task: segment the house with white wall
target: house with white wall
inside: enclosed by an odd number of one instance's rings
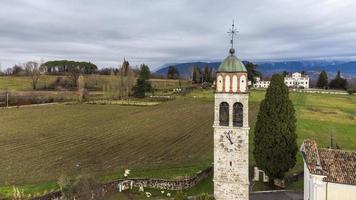
[[[308,75],[304,75],[298,72],[294,72],[296,73],[288,74],[289,75],[285,76],[284,81],[287,86],[291,88],[309,88],[309,77]]]
[[[265,81],[260,79],[262,78],[259,77],[254,78],[256,79],[255,83],[253,85],[254,88],[268,88],[270,84],[270,81]]]
[[[309,88],[309,77],[308,75],[304,75],[298,72],[294,72],[296,73],[289,74],[284,77],[284,83],[285,83],[287,87],[292,88],[305,88],[305,89]],[[255,82],[253,85],[254,88],[268,88],[270,85],[270,81],[263,80],[259,77],[256,77]]]
[[[304,200],[356,200],[356,152],[334,149],[318,148],[316,142],[312,140],[305,140],[300,149],[303,156],[304,164]]]

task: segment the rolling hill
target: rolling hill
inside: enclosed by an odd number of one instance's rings
[[[272,62],[256,62],[258,65],[258,70],[262,73],[264,77],[268,77],[275,73],[279,73],[284,71],[291,72],[302,71],[306,71],[310,75],[312,79],[316,79],[321,70],[325,70],[332,78],[339,69],[346,78],[356,77],[356,61],[326,61],[320,60],[318,61],[294,61]],[[171,64],[179,70],[181,77],[186,78],[191,76],[191,71],[194,66],[198,66],[199,68],[203,68],[207,66],[216,70],[217,70],[221,62],[189,62],[183,63]],[[167,64],[157,69],[156,74],[162,75],[166,75],[168,70],[169,64]],[[248,61],[242,61],[245,63]]]

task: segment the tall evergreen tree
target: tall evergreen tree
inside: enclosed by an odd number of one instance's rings
[[[332,81],[331,79],[330,85],[329,83],[330,88],[335,89],[339,89],[346,90],[347,88],[347,80],[341,77],[341,75],[340,71],[338,71],[336,76]]]
[[[142,79],[137,79],[136,85],[133,88],[133,93],[134,97],[139,98],[144,98],[145,96],[145,90],[146,84],[146,80]]]
[[[202,79],[201,76],[202,76],[201,71],[199,67],[194,67],[193,70],[193,82],[195,83],[199,83],[203,82],[200,80]]]
[[[325,89],[328,85],[328,77],[326,71],[323,70],[320,74],[318,79],[317,82],[317,88],[323,88]]]
[[[145,93],[151,91],[152,87],[151,88],[151,84],[149,81],[150,74],[150,70],[148,66],[144,64],[142,64],[140,68],[139,74],[139,78],[136,80],[136,84],[133,88],[134,96],[138,98],[143,98],[145,97]]]
[[[170,79],[178,79],[179,77],[179,72],[177,68],[173,66],[169,66],[167,74],[167,78]]]
[[[255,64],[251,62],[247,62],[245,65],[246,68],[248,72],[248,80],[252,82],[256,81],[255,80],[255,77],[260,77],[263,75],[258,71],[257,70],[258,65]]]
[[[284,70],[282,73],[284,77],[290,74],[288,72]]]
[[[207,65],[204,69],[204,76],[203,74],[204,77],[203,82],[210,82],[210,70],[208,66]]]
[[[275,178],[283,178],[286,172],[296,164],[296,155],[298,150],[296,140],[297,137],[296,132],[296,122],[295,111],[292,102],[289,98],[289,92],[287,87],[284,83],[284,77],[278,73],[272,76],[270,87],[267,90],[265,98],[261,103],[254,132],[254,150],[253,152],[257,166],[266,172],[266,173],[272,180]]]
[[[139,78],[147,80],[149,80],[151,74],[150,70],[148,66],[144,64],[143,63],[140,67],[139,76]]]

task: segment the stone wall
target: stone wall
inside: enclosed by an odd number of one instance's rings
[[[200,182],[208,177],[214,171],[212,166],[188,178],[180,180],[153,179],[142,179],[138,178],[126,179],[120,179],[112,181],[107,183],[103,183],[100,187],[101,187],[101,196],[105,196],[114,192],[118,191],[118,185],[125,183],[130,183],[134,187],[154,188],[158,189],[167,190],[181,190],[190,188],[194,186]],[[54,200],[59,199],[61,195],[61,191],[56,191],[40,197],[33,198],[32,200]]]

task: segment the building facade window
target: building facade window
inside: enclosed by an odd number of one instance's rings
[[[243,106],[242,104],[238,102],[233,105],[233,126],[242,127],[243,125]]]
[[[220,126],[229,126],[229,104],[227,102],[223,102],[220,104],[219,113],[219,121]]]

